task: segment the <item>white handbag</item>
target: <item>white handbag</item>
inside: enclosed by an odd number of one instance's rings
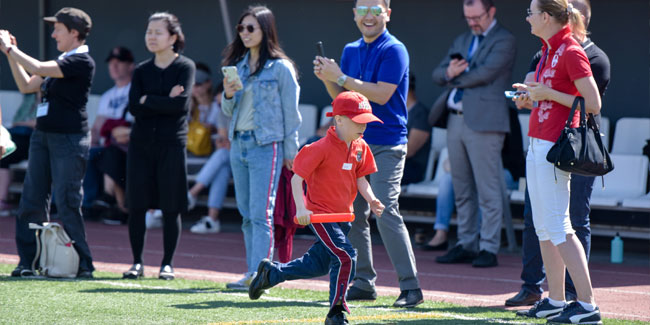
[[[35,271],[36,260],[40,258],[40,274],[48,277],[67,278],[76,278],[79,266],[79,256],[73,245],[75,243],[70,238],[61,225],[55,222],[46,222],[41,226],[34,223],[29,223],[29,228],[37,230],[36,235],[37,251],[36,256],[32,264],[32,271]]]

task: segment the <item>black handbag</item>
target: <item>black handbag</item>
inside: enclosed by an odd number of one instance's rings
[[[547,154],[546,158],[548,162],[553,163],[555,167],[567,172],[573,173],[585,176],[602,176],[613,170],[614,166],[607,150],[603,144],[600,134],[599,127],[591,114],[586,118],[584,98],[577,96],[574,101],[566,125],[557,141],[551,148]],[[571,128],[572,119],[578,106],[580,106],[580,125],[576,128]]]

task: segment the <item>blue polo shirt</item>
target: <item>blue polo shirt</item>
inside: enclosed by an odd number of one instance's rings
[[[362,38],[345,46],[341,59],[341,71],[349,77],[372,83],[383,82],[399,85],[385,106],[371,101],[373,114],[382,120],[384,124],[377,122],[368,123],[363,139],[369,144],[382,145],[390,145],[405,144],[407,140],[407,112],[406,101],[408,89],[409,57],[405,45],[386,30],[375,40],[371,43],[365,43]]]

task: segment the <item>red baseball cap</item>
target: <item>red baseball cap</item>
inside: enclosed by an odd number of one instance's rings
[[[380,119],[373,115],[371,106],[367,98],[358,92],[350,91],[346,91],[339,94],[332,103],[333,111],[326,113],[326,116],[331,117],[337,115],[343,115],[348,117],[353,121],[357,123],[363,123],[378,122],[383,123]]]

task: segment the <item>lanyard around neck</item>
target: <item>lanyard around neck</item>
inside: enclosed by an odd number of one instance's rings
[[[540,81],[541,73],[542,69],[543,69],[547,59],[549,50],[547,48],[544,53],[541,60],[538,68],[536,72],[536,78],[535,76],[536,82],[538,82]]]

